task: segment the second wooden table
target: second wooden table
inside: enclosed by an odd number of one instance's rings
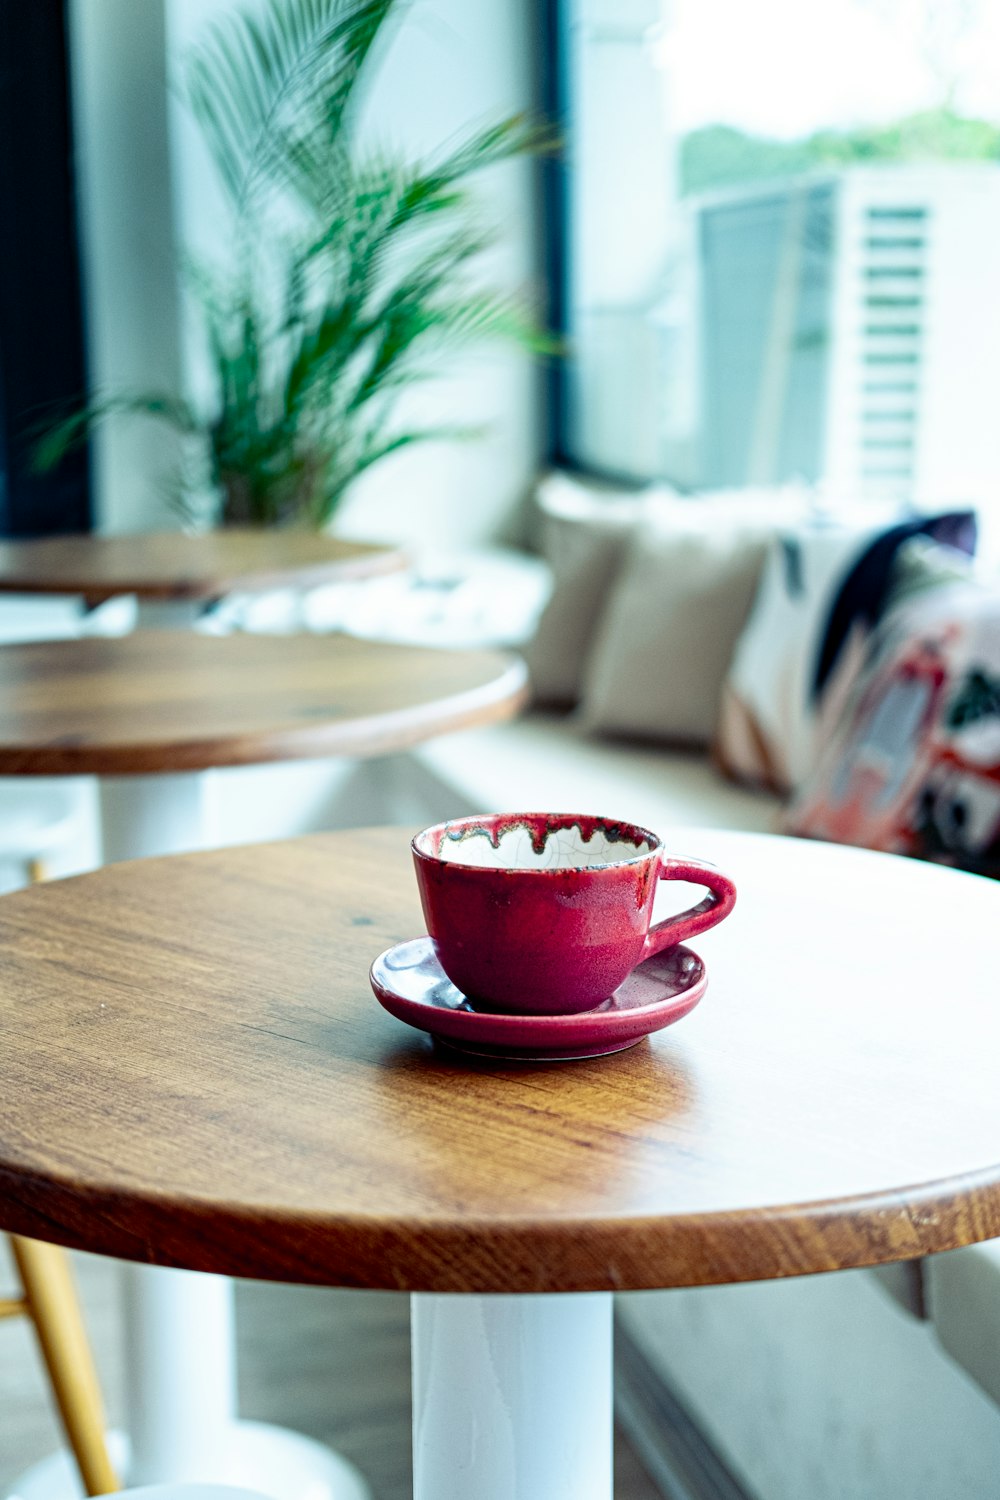
[[[234,590],[253,591],[283,587],[304,587],[395,571],[406,564],[401,549],[337,539],[309,531],[242,528],[226,528],[193,536],[178,531],[115,536],[77,535],[0,543],[0,592],[80,594],[94,605],[117,595],[134,594],[148,601],[212,600]]]
[[[141,632],[130,636],[10,646],[0,649],[0,775],[61,776],[96,774],[101,780],[104,862],[201,847],[205,841],[204,782],[190,773],[221,767],[336,756],[369,757],[402,751],[435,735],[510,716],[526,696],[526,672],[518,658],[492,651],[445,651],[368,642],[342,636],[205,636],[192,632]]]

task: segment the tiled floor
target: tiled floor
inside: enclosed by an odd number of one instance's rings
[[[371,1484],[376,1500],[409,1500],[411,1485],[409,1441],[409,1347],[407,1299],[399,1294],[319,1290],[250,1283],[237,1287],[242,1414],[281,1423],[329,1443],[358,1465]],[[17,1473],[55,1446],[58,1435],[29,1327],[21,1319],[0,1323],[0,1496]],[[113,1264],[90,1257],[75,1257],[87,1318],[104,1385],[112,1425],[121,1412],[118,1308]],[[625,1439],[616,1443],[616,1500],[660,1500],[657,1493]],[[0,1293],[12,1285],[5,1260],[0,1256]]]

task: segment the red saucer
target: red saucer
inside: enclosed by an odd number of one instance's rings
[[[704,962],[690,949],[681,945],[650,958],[636,968],[612,996],[598,1008],[572,1015],[520,1015],[477,1010],[443,974],[429,936],[398,944],[380,955],[371,966],[370,980],[377,999],[390,1014],[454,1048],[481,1056],[540,1061],[582,1059],[623,1050],[683,1017],[698,1003],[708,985]]]

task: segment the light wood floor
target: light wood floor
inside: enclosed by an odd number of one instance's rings
[[[409,1344],[407,1299],[397,1294],[334,1291],[245,1283],[237,1289],[242,1414],[286,1425],[326,1442],[357,1464],[370,1482],[376,1500],[409,1500],[411,1489],[409,1438]],[[0,1496],[19,1472],[57,1445],[58,1432],[28,1325],[22,1319],[0,1323]],[[116,1283],[113,1263],[79,1255],[74,1258],[112,1426],[120,1419],[122,1380]],[[616,1437],[616,1500],[661,1500],[625,1438]],[[0,1295],[12,1285],[4,1243],[0,1247]]]

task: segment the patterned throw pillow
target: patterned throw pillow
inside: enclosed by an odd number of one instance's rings
[[[722,770],[734,779],[788,793],[798,788],[809,773],[832,725],[836,724],[867,654],[870,637],[886,609],[896,583],[899,558],[913,539],[921,536],[971,554],[975,546],[975,519],[971,512],[946,513],[890,524],[867,508],[812,520],[794,531],[786,530],[772,544],[751,615],[735,649],[722,694],[714,754]]]
[[[887,615],[865,667],[811,777],[787,813],[787,832],[917,856],[1000,878],[1000,593],[969,582],[955,582],[902,599]]]

